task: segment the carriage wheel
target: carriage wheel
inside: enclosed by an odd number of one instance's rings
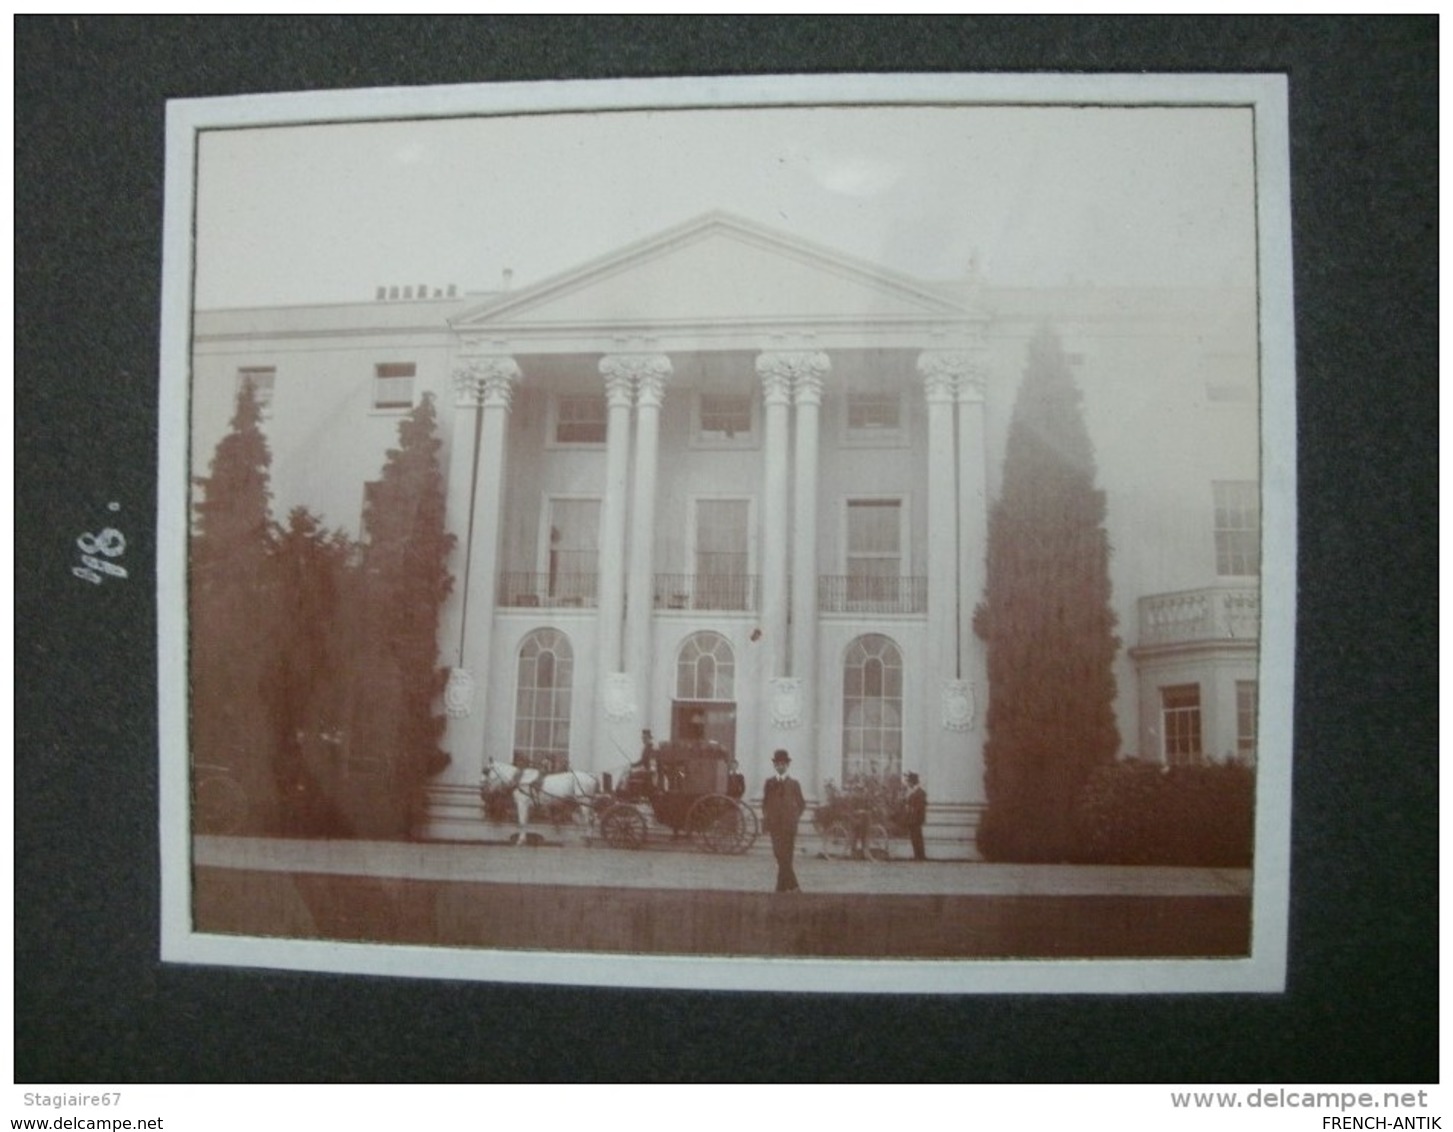
[[[639,849],[646,843],[647,827],[644,816],[633,806],[619,803],[607,810],[600,821],[601,834],[608,846],[619,849]]]
[[[746,851],[757,838],[757,819],[753,812],[737,800],[721,795],[709,795],[698,800],[688,813],[687,828],[707,850],[716,853],[740,854]]]
[[[853,838],[847,827],[842,822],[834,822],[828,826],[822,835],[821,854],[828,860],[848,860],[853,852]]]
[[[870,861],[884,862],[890,860],[891,855],[889,836],[886,827],[881,824],[874,823],[869,827],[864,851],[866,858]]]

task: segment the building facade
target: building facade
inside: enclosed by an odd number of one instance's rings
[[[424,285],[379,288],[375,301],[349,305],[196,312],[193,339],[193,451],[200,470],[226,430],[239,380],[250,378],[265,398],[277,514],[300,504],[357,533],[368,486],[396,438],[397,418],[431,392],[441,412],[455,585],[440,631],[452,763],[434,786],[428,836],[479,836],[478,779],[485,759],[616,772],[639,753],[640,735],[714,738],[734,751],[756,793],[774,748],[787,747],[810,796],[847,776],[917,770],[928,784],[942,838],[969,846],[983,801],[984,655],[972,619],[983,592],[986,531],[1029,337],[1046,324],[1057,332],[1074,367],[1107,501],[1114,600],[1124,647],[1116,664],[1122,754],[1171,763],[1255,756],[1260,525],[1257,325],[1254,293],[995,288],[973,276],[950,284],[914,280],[726,214],[710,214],[531,286],[466,297]]]

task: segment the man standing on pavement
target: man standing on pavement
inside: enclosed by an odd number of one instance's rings
[[[927,795],[916,773],[910,772],[905,775],[908,791],[905,801],[905,823],[908,829],[913,849],[913,861],[926,861],[926,856],[923,837],[923,829],[926,819]]]
[[[764,824],[771,838],[778,867],[776,892],[795,892],[800,890],[793,866],[797,826],[805,807],[805,801],[799,782],[787,774],[791,759],[786,749],[777,749],[772,756],[775,775],[764,784],[763,803]]]

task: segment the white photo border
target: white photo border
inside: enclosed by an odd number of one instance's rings
[[[1281,75],[964,75],[876,74],[545,82],[289,93],[175,101],[168,103],[161,326],[157,568],[160,748],[161,958],[168,962],[355,974],[526,983],[711,990],[944,994],[1278,992],[1285,990],[1289,905],[1296,524],[1295,370],[1287,87]],[[599,111],[853,105],[1031,104],[1042,105],[1251,107],[1254,114],[1259,325],[1263,550],[1256,822],[1250,955],[1246,958],[1061,960],[753,958],[512,951],[211,935],[192,926],[192,859],[189,822],[186,594],[188,529],[190,358],[198,137],[205,130],[313,123]]]

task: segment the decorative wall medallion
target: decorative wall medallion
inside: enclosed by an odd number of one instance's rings
[[[801,722],[802,704],[801,678],[778,677],[769,679],[769,698],[772,723],[779,728],[786,729],[798,726]]]
[[[475,690],[475,681],[472,675],[467,669],[460,667],[453,667],[450,672],[444,694],[444,702],[447,715],[451,718],[464,718],[471,714]]]
[[[966,731],[972,728],[976,714],[976,705],[973,685],[967,681],[959,680],[943,680],[942,685],[942,722],[944,730],[955,731]]]
[[[606,716],[612,720],[623,720],[633,718],[637,712],[632,675],[628,673],[614,673],[606,676],[603,689],[603,703]]]

